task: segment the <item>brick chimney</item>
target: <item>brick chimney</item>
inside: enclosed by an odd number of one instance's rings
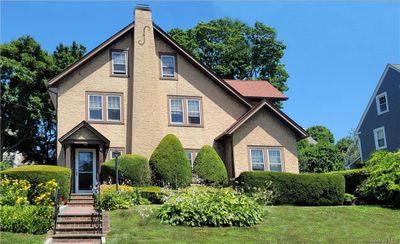
[[[134,17],[134,26],[133,81],[133,96],[132,147],[132,152],[141,154],[148,157],[150,152],[156,147],[161,138],[162,133],[160,128],[159,83],[159,63],[158,56],[156,52],[152,18],[152,13],[149,7],[145,5],[139,5],[135,8]]]

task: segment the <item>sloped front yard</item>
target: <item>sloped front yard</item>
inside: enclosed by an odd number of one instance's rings
[[[110,211],[111,231],[107,237],[107,243],[400,243],[400,210],[395,210],[372,206],[349,206],[327,207],[309,207],[283,206],[265,207],[267,213],[262,223],[254,227],[246,228],[183,227],[161,224],[155,215],[160,206],[154,205],[143,205],[124,210]]]

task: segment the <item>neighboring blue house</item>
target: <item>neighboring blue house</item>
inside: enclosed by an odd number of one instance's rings
[[[382,150],[395,151],[400,149],[400,64],[388,64],[379,82],[372,95],[355,132],[359,143],[360,156],[362,161],[368,160],[372,152],[376,150]],[[351,169],[355,166],[351,162],[346,166]]]

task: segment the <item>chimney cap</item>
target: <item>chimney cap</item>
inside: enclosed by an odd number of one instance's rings
[[[136,9],[138,10],[151,11],[151,10],[148,4],[137,4],[135,8]]]

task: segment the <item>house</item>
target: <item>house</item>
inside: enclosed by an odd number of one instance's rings
[[[118,155],[135,153],[149,157],[162,138],[169,133],[175,134],[182,142],[189,159],[192,163],[198,150],[205,144],[213,145],[226,164],[229,177],[237,177],[242,171],[261,170],[299,172],[295,141],[309,136],[302,128],[270,102],[288,99],[267,82],[257,81],[252,82],[224,80],[220,78],[176,43],[158,26],[153,23],[151,11],[145,7],[136,7],[133,22],[111,37],[61,73],[49,81],[49,92],[57,111],[58,136],[57,155],[58,165],[69,167],[75,172],[72,180],[75,192],[88,192],[98,176],[101,162]]]
[[[355,131],[357,138],[361,161],[368,160],[372,152],[376,150],[382,150],[395,151],[400,149],[400,75],[400,64],[388,64],[385,69],[369,101],[367,106]],[[355,167],[354,161],[348,161],[346,167],[349,168]]]

